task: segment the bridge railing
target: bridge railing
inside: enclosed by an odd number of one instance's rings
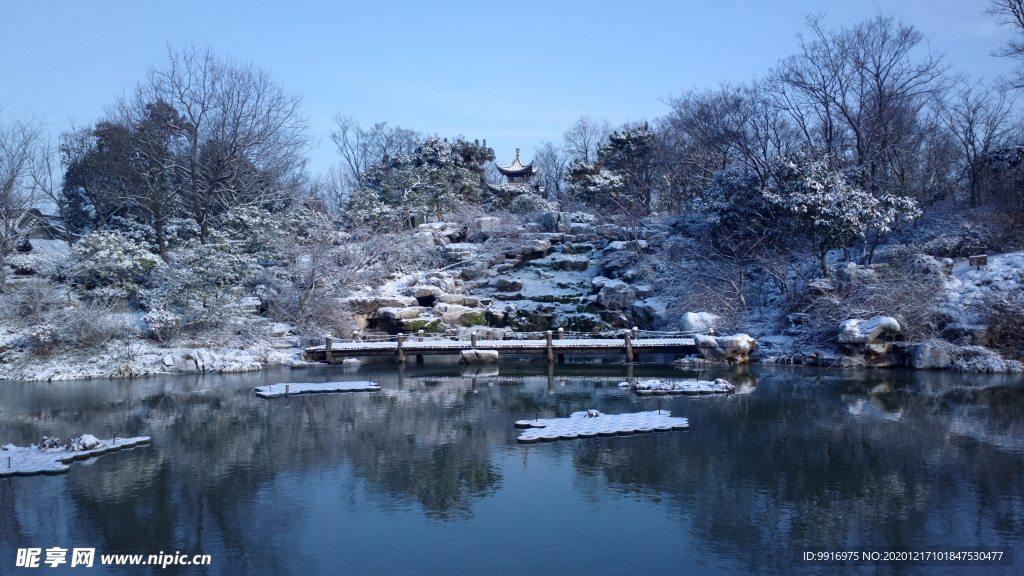
[[[501,340],[546,340],[550,332],[552,339],[566,340],[589,339],[623,339],[628,331],[632,340],[647,339],[686,338],[701,334],[708,334],[711,330],[697,331],[657,331],[632,328],[598,332],[567,331],[563,329],[547,331],[537,331],[519,332],[497,329],[483,333],[477,331],[473,339],[486,340],[494,339]],[[367,343],[380,342],[397,342],[400,336],[405,342],[422,341],[444,341],[461,340],[454,331],[431,333],[420,331],[413,333],[404,333],[397,335],[355,332],[351,339],[333,338],[333,342],[363,342]]]

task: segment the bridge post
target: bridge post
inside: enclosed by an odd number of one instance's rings
[[[333,338],[329,336],[327,336],[325,340],[325,351],[329,353],[332,349],[333,343]]]
[[[565,331],[563,327],[559,327],[557,331],[557,338],[561,340],[562,339],[564,339],[564,335]]]
[[[551,329],[546,332],[546,343],[547,359],[549,363],[554,363],[554,356],[552,344],[553,335]]]
[[[633,339],[638,340],[639,338],[639,330],[637,326],[632,327],[632,335]]]
[[[397,343],[397,358],[400,363],[405,363],[405,354],[403,348],[404,334],[398,334],[396,339]]]
[[[421,329],[417,331],[417,340],[421,342],[425,341],[424,340],[424,333],[425,333],[423,329]]]
[[[477,346],[477,336],[476,332],[471,332],[471,347],[475,349]]]
[[[626,350],[627,362],[631,363],[634,362],[634,357],[631,340],[632,332],[628,330],[625,333],[625,344]]]
[[[489,328],[486,332],[486,336],[487,340],[493,340],[494,338],[493,334],[493,330]]]

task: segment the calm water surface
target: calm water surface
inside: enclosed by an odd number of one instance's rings
[[[38,442],[41,436],[152,436],[152,445],[73,464],[68,475],[0,479],[0,574],[475,574],[514,575],[581,574],[1024,574],[1024,383],[1018,378],[893,371],[860,372],[758,367],[703,373],[701,378],[727,377],[741,392],[728,397],[662,397],[661,408],[690,419],[690,431],[524,445],[516,443],[515,419],[563,416],[593,407],[607,414],[658,409],[660,399],[633,397],[616,387],[629,368],[616,362],[556,365],[550,375],[546,363],[512,361],[478,371],[451,364],[410,365],[403,370],[385,363],[250,374],[53,383],[0,383],[0,444]],[[1014,564],[993,567],[923,566],[876,563],[816,565],[801,559],[806,551],[983,547],[1017,553]],[[99,554],[209,553],[213,564],[203,568],[15,568],[17,548],[92,547]],[[269,382],[377,380],[382,392],[258,399],[252,389]],[[651,362],[631,368],[637,377],[696,376]]]

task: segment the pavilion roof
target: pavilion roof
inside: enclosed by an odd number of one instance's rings
[[[495,165],[501,174],[508,176],[531,175],[539,171],[538,168],[533,167],[532,162],[528,164],[524,165],[520,158],[520,149],[517,148],[515,158],[513,162],[507,166]]]

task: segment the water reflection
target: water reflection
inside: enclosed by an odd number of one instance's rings
[[[508,363],[480,369],[430,363],[398,369],[385,363],[254,374],[41,384],[6,383],[0,390],[0,443],[28,444],[44,435],[68,438],[83,433],[153,436],[153,445],[74,465],[68,476],[0,480],[1,565],[12,565],[16,547],[92,545],[106,553],[154,553],[170,549],[215,554],[219,564],[208,573],[307,573],[310,566],[324,567],[342,545],[390,533],[430,544],[404,562],[385,555],[360,557],[365,569],[412,568],[432,557],[438,564],[473,540],[472,556],[497,555],[518,515],[541,506],[577,510],[596,526],[618,521],[605,508],[620,509],[619,518],[640,514],[648,522],[670,521],[676,527],[651,536],[651,567],[679,570],[677,552],[658,552],[659,545],[706,551],[729,572],[788,573],[804,549],[823,546],[1020,545],[1024,531],[1024,391],[1018,379],[904,372],[845,372],[756,367],[727,371],[685,372],[659,365]],[[555,417],[594,407],[606,413],[656,409],[661,406],[691,420],[691,431],[529,446],[515,444],[516,419]],[[634,397],[616,386],[631,371],[637,377],[727,377],[741,392],[729,397]],[[258,399],[251,389],[269,382],[369,379],[382,383],[382,392]],[[598,543],[574,542],[543,560],[553,567],[598,552]],[[569,491],[556,499],[550,494],[564,470],[570,476]],[[465,531],[462,544],[440,536],[451,530]],[[547,550],[526,533],[521,544]]]

